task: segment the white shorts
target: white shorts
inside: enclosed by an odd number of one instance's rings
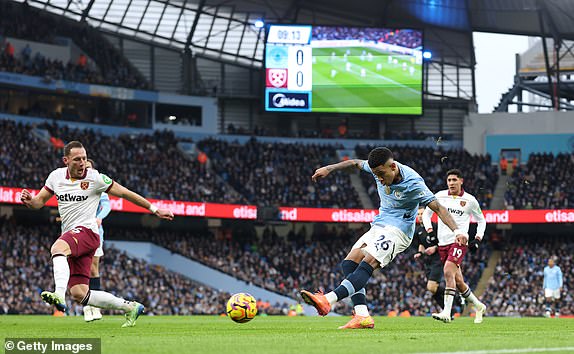
[[[548,298],[560,299],[560,289],[544,289],[545,297]]]
[[[103,243],[104,241],[102,236],[100,234],[100,245],[96,250],[94,256],[97,257],[102,257],[104,255],[103,248]]]
[[[361,236],[357,242],[353,245],[352,249],[358,249],[362,248],[364,252],[369,254],[379,261],[382,268],[389,264],[397,255],[407,249],[413,240],[408,237],[399,229],[393,226],[383,226],[373,225],[365,234]],[[361,246],[366,245],[365,248]]]

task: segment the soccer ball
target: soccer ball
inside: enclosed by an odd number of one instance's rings
[[[256,301],[254,297],[247,293],[238,293],[231,296],[227,303],[227,307],[226,311],[230,319],[238,323],[245,323],[249,321],[255,317],[257,313],[257,308]]]

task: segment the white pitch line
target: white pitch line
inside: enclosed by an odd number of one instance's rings
[[[574,347],[556,347],[554,348],[534,348],[512,349],[498,349],[488,350],[468,351],[446,352],[427,352],[415,353],[418,354],[495,354],[518,353],[525,353],[546,352],[569,351],[574,351]]]

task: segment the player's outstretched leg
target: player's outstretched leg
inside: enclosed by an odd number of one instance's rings
[[[59,294],[55,292],[43,291],[41,295],[42,300],[47,303],[55,306],[57,310],[64,312],[66,311],[66,309],[65,298]]]
[[[338,327],[340,329],[365,329],[374,328],[374,321],[368,311],[366,299],[366,292],[364,287],[351,295],[351,299],[354,309],[352,319],[345,325]],[[342,263],[343,274],[347,277],[355,271],[358,266],[358,263],[349,259],[345,259]]]
[[[131,327],[135,326],[137,318],[144,312],[144,306],[136,301],[128,301],[113,295],[104,291],[89,290],[82,302],[84,306],[88,305],[105,309],[111,309],[124,311],[126,320],[122,327]]]
[[[544,317],[549,318],[552,316],[552,301],[548,298],[546,298],[544,302],[545,307],[546,305],[546,310],[544,313]]]
[[[346,324],[342,326],[338,327],[338,329],[370,329],[374,328],[374,321],[372,317],[370,315],[366,316],[362,316],[355,313],[354,312],[352,319]]]
[[[47,303],[55,306],[58,311],[66,312],[65,294],[70,276],[70,268],[65,254],[60,252],[61,247],[57,248],[56,246],[61,246],[64,241],[58,240],[52,247],[52,255],[53,271],[55,286],[55,292],[43,291],[41,294],[41,298]]]
[[[330,312],[331,308],[331,304],[327,299],[322,291],[319,291],[315,293],[312,293],[306,290],[300,290],[300,294],[304,301],[308,304],[315,307],[317,311],[320,316],[326,316]]]
[[[483,322],[483,317],[486,311],[487,306],[480,301],[478,299],[473,293],[470,289],[470,287],[467,287],[465,291],[461,293],[462,297],[464,298],[474,305],[475,309],[475,316],[474,323],[478,324]]]
[[[446,287],[444,291],[444,307],[442,311],[438,313],[433,313],[432,316],[435,320],[439,320],[445,323],[451,322],[451,313],[452,305],[456,292],[455,288],[450,288]]]
[[[368,260],[377,266],[381,264],[377,260],[369,256],[367,256],[359,265],[354,272],[344,279],[338,287],[332,291],[326,294],[322,292],[312,293],[306,290],[301,290],[300,294],[306,303],[315,307],[320,315],[323,316],[327,315],[330,311],[333,304],[351,295],[355,294],[356,290],[354,289],[362,289],[366,285],[374,270],[373,266],[366,261]]]
[[[100,309],[100,308],[87,305],[83,307],[84,314],[84,318],[86,322],[89,322],[102,319],[102,315]],[[99,276],[97,277],[91,277],[89,283],[90,281],[89,286],[90,290],[100,290],[101,288],[100,281],[100,277]]]
[[[87,322],[90,322],[94,320],[92,309],[95,309],[95,307],[92,307],[88,305],[84,306],[83,307],[84,320]]]
[[[137,318],[143,313],[145,309],[143,305],[137,302],[131,300],[130,304],[132,308],[130,311],[125,314],[126,321],[125,322],[122,326],[122,328],[131,327],[135,326]]]

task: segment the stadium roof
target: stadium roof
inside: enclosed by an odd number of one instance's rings
[[[542,22],[547,36],[574,40],[574,1],[566,0],[355,0],[293,0],[287,1],[263,0],[26,0],[29,5],[78,20],[83,20],[103,30],[180,49],[189,46],[195,52],[259,67],[262,59],[264,31],[254,26],[256,19],[262,19],[267,22],[327,24],[425,28],[425,47],[431,50],[435,58],[467,67],[473,67],[472,31],[480,31],[540,36]]]

